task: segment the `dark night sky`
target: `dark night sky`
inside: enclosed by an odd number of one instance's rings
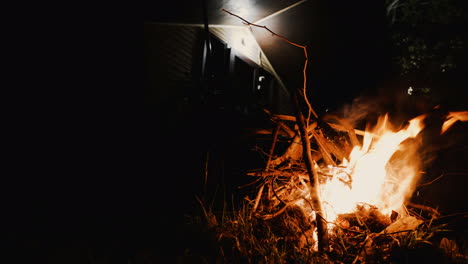
[[[351,98],[358,96],[360,92],[366,89],[374,89],[383,79],[383,74],[387,69],[389,62],[386,38],[385,10],[382,1],[360,1],[359,3],[345,2],[336,3],[330,2],[308,1],[302,5],[278,16],[279,22],[271,23],[276,28],[278,33],[283,32],[286,37],[300,44],[307,45],[310,58],[308,76],[310,97],[318,107],[322,104],[331,107],[335,107],[342,103],[349,102]],[[260,43],[283,79],[292,86],[300,86],[302,81],[302,70],[304,58],[302,50],[283,43],[279,40],[274,41],[270,39],[267,32],[261,32],[261,29],[255,29],[254,33],[260,39]]]

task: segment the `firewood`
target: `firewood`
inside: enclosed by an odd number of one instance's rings
[[[283,177],[302,177],[306,178],[306,176],[302,176],[300,173],[288,171],[284,170],[285,171],[275,170],[271,170],[267,171],[263,170],[258,171],[248,172],[247,175],[251,176],[264,177],[275,176],[279,175]]]
[[[334,166],[336,167],[336,164],[332,157],[331,152],[327,144],[326,140],[321,133],[322,132],[316,131],[312,131],[312,134],[316,141],[319,147],[319,149],[322,154],[324,161],[327,165]]]
[[[297,91],[293,89],[294,90],[293,99],[294,105],[295,103],[297,123],[299,127],[299,132],[300,132],[304,155],[303,158],[309,177],[309,186],[310,192],[311,202],[316,214],[317,230],[318,243],[318,247],[320,251],[328,251],[329,242],[328,237],[327,225],[322,215],[323,213],[322,204],[319,193],[319,176],[314,164],[315,161],[312,159],[311,152],[311,148],[308,133],[308,129],[305,125],[305,120],[301,110],[300,105],[298,99]]]
[[[292,138],[295,136],[296,132],[288,126],[282,121],[280,120],[288,120],[286,119],[280,118],[281,115],[276,115],[272,114],[269,110],[265,109],[263,109],[265,113],[269,116],[271,121],[275,123],[291,138]],[[295,121],[295,117],[294,120],[289,120],[291,121]]]
[[[276,128],[273,136],[272,145],[270,149],[270,154],[269,152],[268,160],[266,166],[266,172],[269,169],[272,157],[273,156],[276,144],[278,135],[279,133],[280,127],[279,124]]]
[[[435,209],[431,207],[423,205],[412,203],[411,202],[406,205],[408,206],[426,211],[432,214],[434,218],[435,217],[439,217],[440,215],[440,213]]]
[[[303,150],[299,134],[296,134],[291,141],[290,145],[289,146],[285,152],[279,157],[271,161],[269,167],[275,167],[288,160],[299,160],[302,156],[302,152]]]
[[[251,215],[252,217],[252,214],[256,211],[260,201],[260,199],[262,195],[265,184],[262,184],[257,194],[257,197],[256,197],[254,205],[252,209],[250,217]]]
[[[327,123],[332,127],[336,129],[341,128],[338,130],[343,130],[348,132],[349,137],[350,141],[351,142],[353,147],[358,145],[360,144],[358,140],[356,134],[358,133],[364,135],[364,131],[360,131],[353,128],[350,123],[346,119],[338,117],[338,116],[330,114],[328,114],[323,117],[324,122],[325,121],[329,121]],[[337,121],[342,125],[341,127],[337,125],[335,125],[329,122],[333,120]]]
[[[415,230],[418,226],[424,222],[424,221],[418,219],[412,216],[406,216],[396,221],[390,225],[381,232],[381,234],[398,234],[399,232]]]

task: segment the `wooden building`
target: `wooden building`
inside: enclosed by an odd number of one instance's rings
[[[184,114],[200,107],[216,111],[224,111],[246,117],[252,117],[262,112],[262,108],[266,108],[276,113],[290,113],[289,93],[265,54],[260,47],[248,27],[244,26],[220,25],[186,24],[145,22],[144,26],[145,50],[145,108],[150,109],[156,109],[178,114]]]

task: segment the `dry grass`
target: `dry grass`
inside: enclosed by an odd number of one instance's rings
[[[434,219],[427,220],[416,229],[387,234],[380,232],[392,221],[372,209],[362,207],[353,213],[339,216],[350,224],[346,228],[336,225],[330,232],[330,247],[328,252],[317,252],[314,248],[314,241],[312,233],[314,222],[309,222],[299,208],[291,207],[276,217],[269,219],[264,219],[251,214],[252,202],[244,200],[239,207],[229,211],[209,209],[200,200],[200,215],[191,218],[191,225],[200,230],[206,241],[210,241],[210,251],[206,252],[204,258],[209,263],[214,260],[218,263],[414,263],[422,261],[426,263],[466,263],[467,257],[463,252],[466,246],[466,242],[449,239],[451,232],[444,223],[435,223]]]

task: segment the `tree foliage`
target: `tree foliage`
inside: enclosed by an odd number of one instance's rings
[[[465,63],[463,59],[466,55],[466,51],[467,39],[465,35],[466,27],[468,23],[466,11],[463,7],[463,1],[451,0],[385,0],[387,10],[387,14],[393,53],[392,55],[393,61],[401,75],[413,74],[419,72],[424,72],[427,74],[436,74],[443,73],[455,70],[461,67]]]

